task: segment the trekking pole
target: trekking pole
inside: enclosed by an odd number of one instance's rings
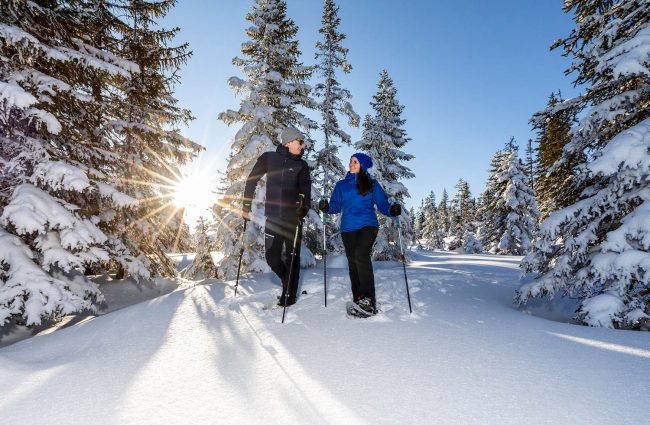
[[[286,291],[284,291],[284,302],[282,319],[282,323],[284,323],[287,306],[289,295],[291,292],[291,285],[293,277],[293,273],[295,261],[297,245],[302,231],[303,218],[300,218],[296,226],[294,237],[293,246],[291,255],[291,259],[289,272],[285,287]],[[299,194],[300,209],[302,208],[304,199],[304,194]]]
[[[322,212],[323,216],[322,218],[323,224],[323,262],[324,284],[324,306],[327,307],[327,253],[326,236],[326,232],[327,216],[325,211]],[[323,196],[320,200],[327,200],[327,198]]]
[[[248,220],[244,218],[244,225],[242,233],[241,249],[240,252],[238,265],[236,281],[234,296],[236,297],[237,296],[237,292],[240,274],[242,259],[244,251],[244,243],[246,228]]]
[[[405,263],[406,260],[405,257],[402,241],[401,229],[400,224],[399,216],[394,217],[394,218],[398,231],[400,247],[401,254],[404,274],[405,283],[409,308],[410,313],[412,313],[411,301],[406,270]]]

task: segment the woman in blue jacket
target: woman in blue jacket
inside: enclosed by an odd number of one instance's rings
[[[374,206],[385,216],[397,216],[401,214],[401,206],[397,204],[390,205],[386,194],[380,184],[369,176],[366,170],[372,167],[372,160],[368,155],[361,153],[356,153],[350,159],[349,172],[343,180],[337,182],[329,202],[325,200],[319,201],[319,209],[326,213],[333,214],[342,213],[341,224],[341,234],[348,261],[353,300],[361,309],[370,314],[376,314],[376,305],[374,275],[371,260],[371,250],[377,236],[379,225]]]

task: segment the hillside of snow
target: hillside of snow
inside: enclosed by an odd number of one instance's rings
[[[233,298],[233,282],[208,281],[99,316],[46,335],[34,337],[0,349],[0,418],[2,423],[57,424],[279,423],[564,424],[638,424],[648,422],[645,402],[650,391],[650,337],[648,333],[584,327],[569,323],[564,309],[517,311],[511,301],[518,284],[518,257],[471,255],[416,251],[408,270],[414,312],[409,315],[400,263],[375,263],[376,284],[380,313],[371,319],[350,319],[345,314],[345,303],[351,295],[344,260],[332,257],[328,274],[328,307],[323,306],[322,268],[302,270],[302,290],[308,291],[288,310],[286,323],[281,324],[282,308],[272,307],[279,290],[276,278],[269,274],[243,276],[238,296]]]

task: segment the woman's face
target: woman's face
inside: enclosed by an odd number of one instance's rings
[[[356,158],[357,157],[351,157],[349,165],[349,169],[350,173],[354,174],[359,173],[360,169],[361,169],[360,164]]]

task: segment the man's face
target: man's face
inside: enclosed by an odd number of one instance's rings
[[[287,147],[292,155],[300,155],[304,148],[304,144],[303,140],[297,139],[295,139],[287,144]]]

